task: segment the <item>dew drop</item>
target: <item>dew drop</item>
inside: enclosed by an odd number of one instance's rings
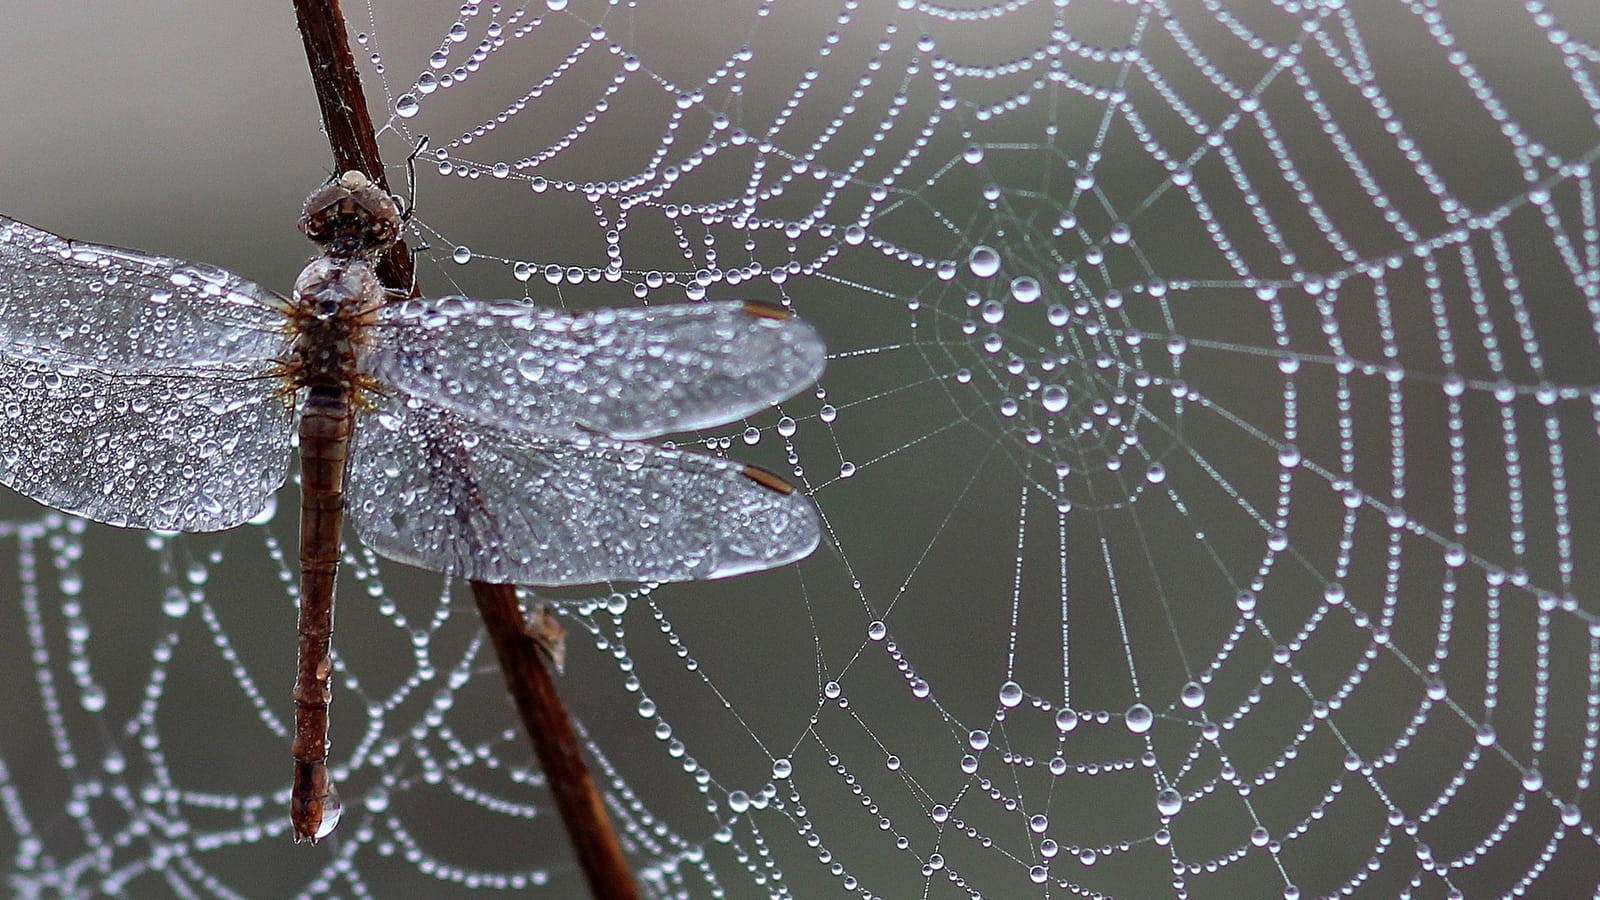
[[[999,272],[1001,264],[1001,257],[997,251],[986,245],[977,245],[971,251],[968,258],[968,265],[973,274],[981,278],[991,278]]]
[[[412,118],[420,111],[420,105],[413,94],[407,93],[398,97],[395,103],[395,114],[402,118]]]
[[[1153,714],[1149,707],[1142,703],[1137,703],[1130,707],[1125,714],[1125,723],[1130,732],[1137,734],[1142,734],[1150,731],[1154,721]]]
[[[1158,792],[1156,803],[1157,809],[1160,814],[1167,817],[1175,816],[1182,808],[1182,796],[1174,789],[1168,788]]]
[[[1008,681],[1002,684],[999,693],[999,700],[1001,705],[1008,708],[1014,708],[1021,704],[1024,696],[1021,686],[1014,681]]]
[[[80,705],[86,712],[95,713],[103,711],[107,703],[107,697],[103,689],[96,686],[92,686],[85,689],[80,698]]]
[[[1023,304],[1030,304],[1036,302],[1042,294],[1042,289],[1038,280],[1030,276],[1019,276],[1011,281],[1011,296],[1017,302]]]
[[[1204,704],[1206,696],[1204,688],[1196,682],[1190,681],[1183,686],[1180,696],[1181,702],[1186,708],[1193,709],[1198,708]]]

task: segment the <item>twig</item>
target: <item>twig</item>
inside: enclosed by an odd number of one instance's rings
[[[637,898],[637,889],[596,786],[583,759],[582,750],[546,662],[544,650],[527,629],[513,586],[473,581],[471,585],[473,596],[495,649],[510,692],[534,744],[540,763],[596,898]]]
[[[334,157],[335,175],[351,170],[361,171],[387,192],[391,193],[379,152],[375,132],[347,36],[345,21],[337,0],[293,0],[323,121]],[[414,287],[412,254],[404,241],[397,241],[380,262],[378,273],[384,284],[391,288],[410,290]]]
[[[583,759],[582,749],[536,640],[527,631],[513,587],[473,581],[470,585],[483,622],[494,646],[511,695],[531,739],[594,896],[608,900],[630,900],[639,894],[596,786]],[[363,172],[388,191],[375,134],[337,0],[293,0],[337,173],[353,169]],[[379,267],[379,275],[388,287],[410,289],[414,285],[412,256],[403,242],[398,242]]]

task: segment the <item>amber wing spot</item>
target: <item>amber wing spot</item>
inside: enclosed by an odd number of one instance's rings
[[[785,307],[772,303],[761,301],[745,300],[741,309],[742,312],[753,317],[777,320],[786,320],[792,317],[792,313]]]
[[[752,465],[746,465],[740,474],[759,485],[783,495],[788,495],[794,492],[794,487],[778,476],[768,471]]]

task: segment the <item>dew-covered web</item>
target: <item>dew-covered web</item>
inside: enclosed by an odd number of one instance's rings
[[[578,307],[744,297],[785,302],[820,328],[832,352],[820,385],[774,411],[677,441],[774,469],[804,487],[825,518],[825,546],[802,565],[721,583],[579,590],[553,598],[569,638],[564,689],[647,895],[667,897],[1446,897],[1590,895],[1600,883],[1593,777],[1600,734],[1600,631],[1596,595],[1600,413],[1600,15],[1589,4],[1013,2],[968,8],[910,2],[630,3],[581,0],[408,9],[373,0],[353,24],[370,94],[393,112],[383,138],[392,164],[427,134],[416,187],[423,288]],[[351,547],[341,591],[332,759],[349,811],[332,840],[291,848],[285,820],[294,516],[215,536],[130,536],[55,516],[11,522],[0,665],[0,805],[14,894],[383,896],[538,886],[548,896],[578,896],[583,885],[464,592]],[[167,615],[134,623],[111,616],[133,603]]]

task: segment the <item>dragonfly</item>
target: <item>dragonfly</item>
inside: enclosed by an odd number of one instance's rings
[[[510,301],[402,296],[383,288],[375,262],[405,231],[402,203],[361,172],[349,170],[312,192],[298,226],[319,249],[285,297],[220,268],[150,253],[76,241],[0,216],[0,483],[48,507],[116,526],[193,533],[231,528],[258,517],[287,479],[291,448],[298,443],[301,497],[298,644],[289,821],[296,842],[326,838],[340,818],[340,801],[327,765],[334,590],[346,508],[360,540],[384,557],[467,580],[537,586],[714,579],[786,565],[810,555],[821,539],[816,511],[807,498],[776,474],[731,460],[651,443],[649,438],[719,426],[764,410],[813,384],[824,366],[825,346],[815,329],[780,306],[751,301],[688,302],[572,313]]]

